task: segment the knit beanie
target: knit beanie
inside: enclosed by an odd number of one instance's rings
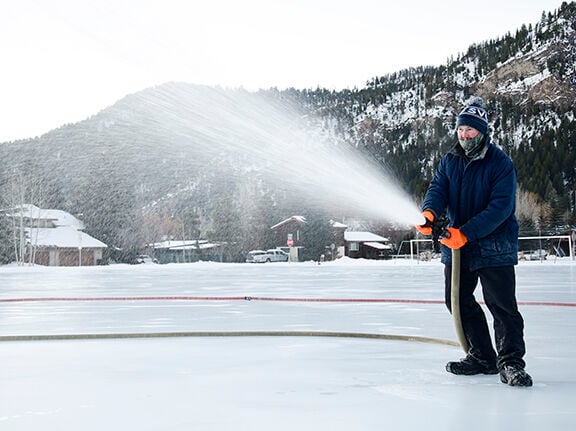
[[[486,136],[488,135],[488,117],[484,102],[481,97],[475,96],[468,101],[464,109],[460,113],[457,118],[456,128],[463,125],[472,127]]]

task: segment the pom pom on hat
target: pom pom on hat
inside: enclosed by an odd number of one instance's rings
[[[457,122],[456,127],[463,125],[472,127],[479,131],[484,135],[488,135],[488,117],[485,105],[482,98],[476,96],[472,98],[467,102],[465,108],[460,113],[457,118]]]

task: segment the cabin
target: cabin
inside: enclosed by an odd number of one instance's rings
[[[275,240],[274,244],[278,247],[302,247],[303,232],[306,225],[306,218],[302,216],[293,216],[274,225],[270,229],[274,231],[275,236]]]
[[[370,232],[361,231],[357,232],[349,232],[344,232],[345,246],[345,255],[351,258],[380,259],[387,259],[392,258],[393,248],[388,239]]]
[[[17,207],[6,212],[8,217],[15,219],[15,225],[23,227],[26,251],[25,256],[25,261],[44,266],[91,266],[100,264],[107,245],[82,231],[85,229],[84,223],[72,215],[62,210],[42,209],[34,205],[26,204]]]
[[[297,262],[302,260],[303,242],[303,233],[307,224],[305,216],[293,216],[274,225],[270,228],[274,233],[274,245],[289,254],[289,260]]]

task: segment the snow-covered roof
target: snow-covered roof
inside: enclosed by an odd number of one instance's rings
[[[206,240],[167,240],[150,245],[155,249],[183,250],[188,250],[207,249],[212,248],[219,247],[219,244],[210,243]]]
[[[77,229],[84,229],[85,227],[84,223],[69,213],[61,210],[49,209],[43,209],[31,204],[24,204],[11,210],[8,216],[19,217],[23,217],[34,220],[51,220],[55,227],[68,226]]]
[[[335,220],[330,220],[330,223],[333,228],[342,229],[346,229],[348,226],[342,223],[334,221]]]
[[[293,216],[271,227],[272,230],[276,229],[286,224],[294,221],[303,224],[307,223],[306,222],[306,218],[302,216]]]
[[[379,242],[365,242],[364,245],[375,249],[384,250],[388,250],[392,249],[392,246],[389,244],[383,244]]]
[[[54,228],[25,228],[27,237],[32,245],[43,247],[76,248],[107,248],[106,244],[75,228],[70,226],[63,226]]]
[[[387,238],[385,238],[370,232],[359,231],[357,232],[351,232],[347,231],[343,233],[346,241],[357,242],[387,242],[390,240]]]

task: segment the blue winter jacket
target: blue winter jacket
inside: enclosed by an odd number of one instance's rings
[[[438,166],[436,174],[429,187],[422,206],[423,210],[431,210],[438,218],[446,208],[451,227],[459,228],[468,239],[468,243],[461,249],[461,265],[465,265],[472,271],[483,268],[514,265],[518,263],[518,224],[515,214],[516,170],[511,159],[500,149],[488,140],[486,152],[481,157],[471,161],[466,157],[458,144],[447,154],[443,157]],[[442,263],[451,264],[451,250],[442,245]]]

